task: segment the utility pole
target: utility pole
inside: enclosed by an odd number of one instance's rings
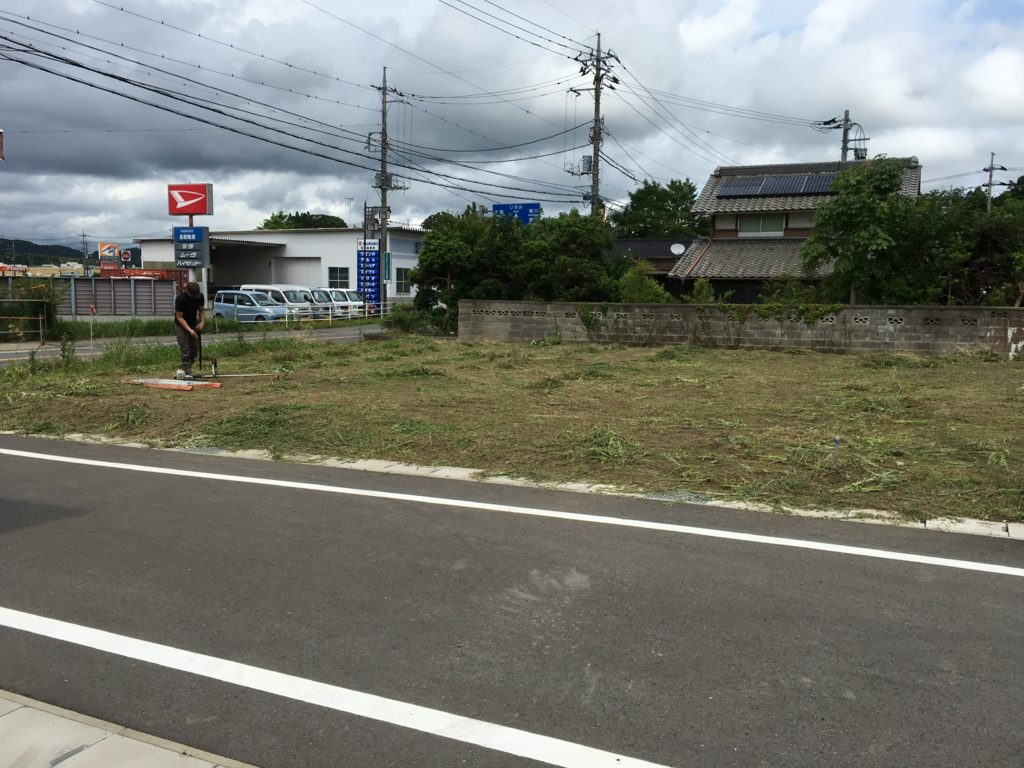
[[[867,148],[865,144],[871,139],[864,135],[862,125],[851,120],[848,108],[844,113],[842,119],[835,117],[825,120],[812,123],[812,127],[816,130],[823,133],[833,130],[842,130],[841,153],[841,163],[847,163],[849,156],[849,152],[852,147],[855,161],[867,160]],[[859,129],[859,134],[856,138],[850,139],[851,130],[855,127]]]
[[[599,216],[602,208],[602,202],[600,197],[599,176],[599,168],[600,150],[602,142],[601,131],[601,89],[603,77],[601,43],[601,35],[599,31],[597,35],[596,56],[594,62],[594,123],[592,131],[593,155],[591,173],[591,214],[594,218]]]
[[[385,286],[390,278],[390,250],[388,228],[390,210],[388,204],[388,191],[406,189],[406,185],[395,185],[388,171],[388,153],[389,145],[387,121],[388,107],[388,91],[386,71],[384,66],[382,83],[380,87],[381,97],[380,165],[380,171],[377,175],[373,186],[380,189],[381,203],[379,211],[379,254],[380,260],[378,272],[379,278],[381,313],[383,314],[387,299]],[[364,213],[373,213],[372,209],[368,209],[364,208]]]
[[[594,120],[591,132],[592,156],[583,156],[581,168],[565,168],[572,175],[584,176],[589,174],[591,178],[591,189],[589,194],[584,196],[584,201],[590,200],[591,206],[591,216],[600,217],[603,207],[603,201],[600,194],[600,150],[602,143],[601,90],[607,77],[615,84],[619,80],[612,74],[608,59],[618,59],[612,51],[603,52],[601,46],[601,34],[597,32],[597,42],[595,52],[589,55],[580,55],[575,58],[581,65],[581,75],[593,71],[593,88],[571,88],[570,91],[578,95],[583,91],[594,90]]]
[[[388,136],[387,129],[387,89],[386,68],[384,66],[381,91],[381,156],[380,185],[381,203],[380,230],[380,254],[383,261],[384,253],[388,252],[388,220],[389,216],[388,199],[388,193],[390,185],[387,169]],[[384,275],[381,271],[381,283],[384,284]],[[383,271],[383,262],[380,267]]]
[[[88,259],[88,246],[87,235],[83,232],[81,236],[82,240],[82,244],[83,264],[84,265]]]
[[[849,136],[851,125],[849,110],[847,108],[844,112],[842,127],[841,161],[845,163],[848,159],[849,143]]]
[[[992,201],[992,189],[995,184],[993,175],[995,170],[1007,171],[1007,168],[1001,165],[996,165],[994,159],[996,153],[990,152],[990,165],[983,170],[988,172],[987,195],[987,214],[991,215]]]

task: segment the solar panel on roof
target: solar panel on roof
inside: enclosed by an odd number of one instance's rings
[[[718,197],[742,197],[755,196],[759,194],[766,177],[759,176],[730,177],[724,181],[718,193]]]
[[[764,186],[763,186],[761,194],[766,195],[783,195],[798,194],[802,191],[802,187],[804,179],[803,175],[781,175],[768,177]]]
[[[798,195],[805,194],[827,194],[836,177],[836,173],[820,173],[818,174],[798,174],[759,176],[739,176],[725,179],[716,197],[723,198]]]
[[[836,177],[836,173],[825,173],[821,174],[811,174],[807,176],[803,191],[806,194],[824,194],[830,191],[831,186]]]

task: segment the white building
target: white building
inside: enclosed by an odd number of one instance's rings
[[[356,248],[364,235],[363,228],[329,228],[321,229],[210,231],[210,266],[204,279],[197,275],[207,298],[218,289],[249,283],[282,283],[314,287],[361,288]],[[389,227],[388,232],[391,261],[390,275],[381,274],[381,294],[385,302],[410,302],[415,294],[408,275],[416,265],[425,230],[417,227]],[[143,269],[170,269],[174,267],[174,244],[171,237],[135,240],[141,245]]]

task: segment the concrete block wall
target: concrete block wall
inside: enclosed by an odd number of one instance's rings
[[[618,343],[629,345],[662,345],[688,343],[710,346],[768,349],[799,348],[837,352],[903,351],[930,354],[946,354],[970,351],[991,351],[1005,358],[1024,358],[1024,308],[952,307],[869,307],[847,306],[830,313],[801,313],[770,312],[761,305],[725,305],[553,303],[467,300],[460,302],[459,335],[461,339],[527,342],[557,339],[567,342]]]

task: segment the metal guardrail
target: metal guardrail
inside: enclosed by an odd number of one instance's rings
[[[354,319],[377,318],[382,318],[391,312],[399,302],[388,302],[378,305],[367,305],[363,311],[358,314],[341,314],[324,317],[312,317],[290,318],[275,320],[265,320],[220,318],[241,324],[248,324],[271,327],[276,326],[292,326],[301,324],[334,322]],[[207,308],[207,324],[219,320],[210,314],[211,310]]]

